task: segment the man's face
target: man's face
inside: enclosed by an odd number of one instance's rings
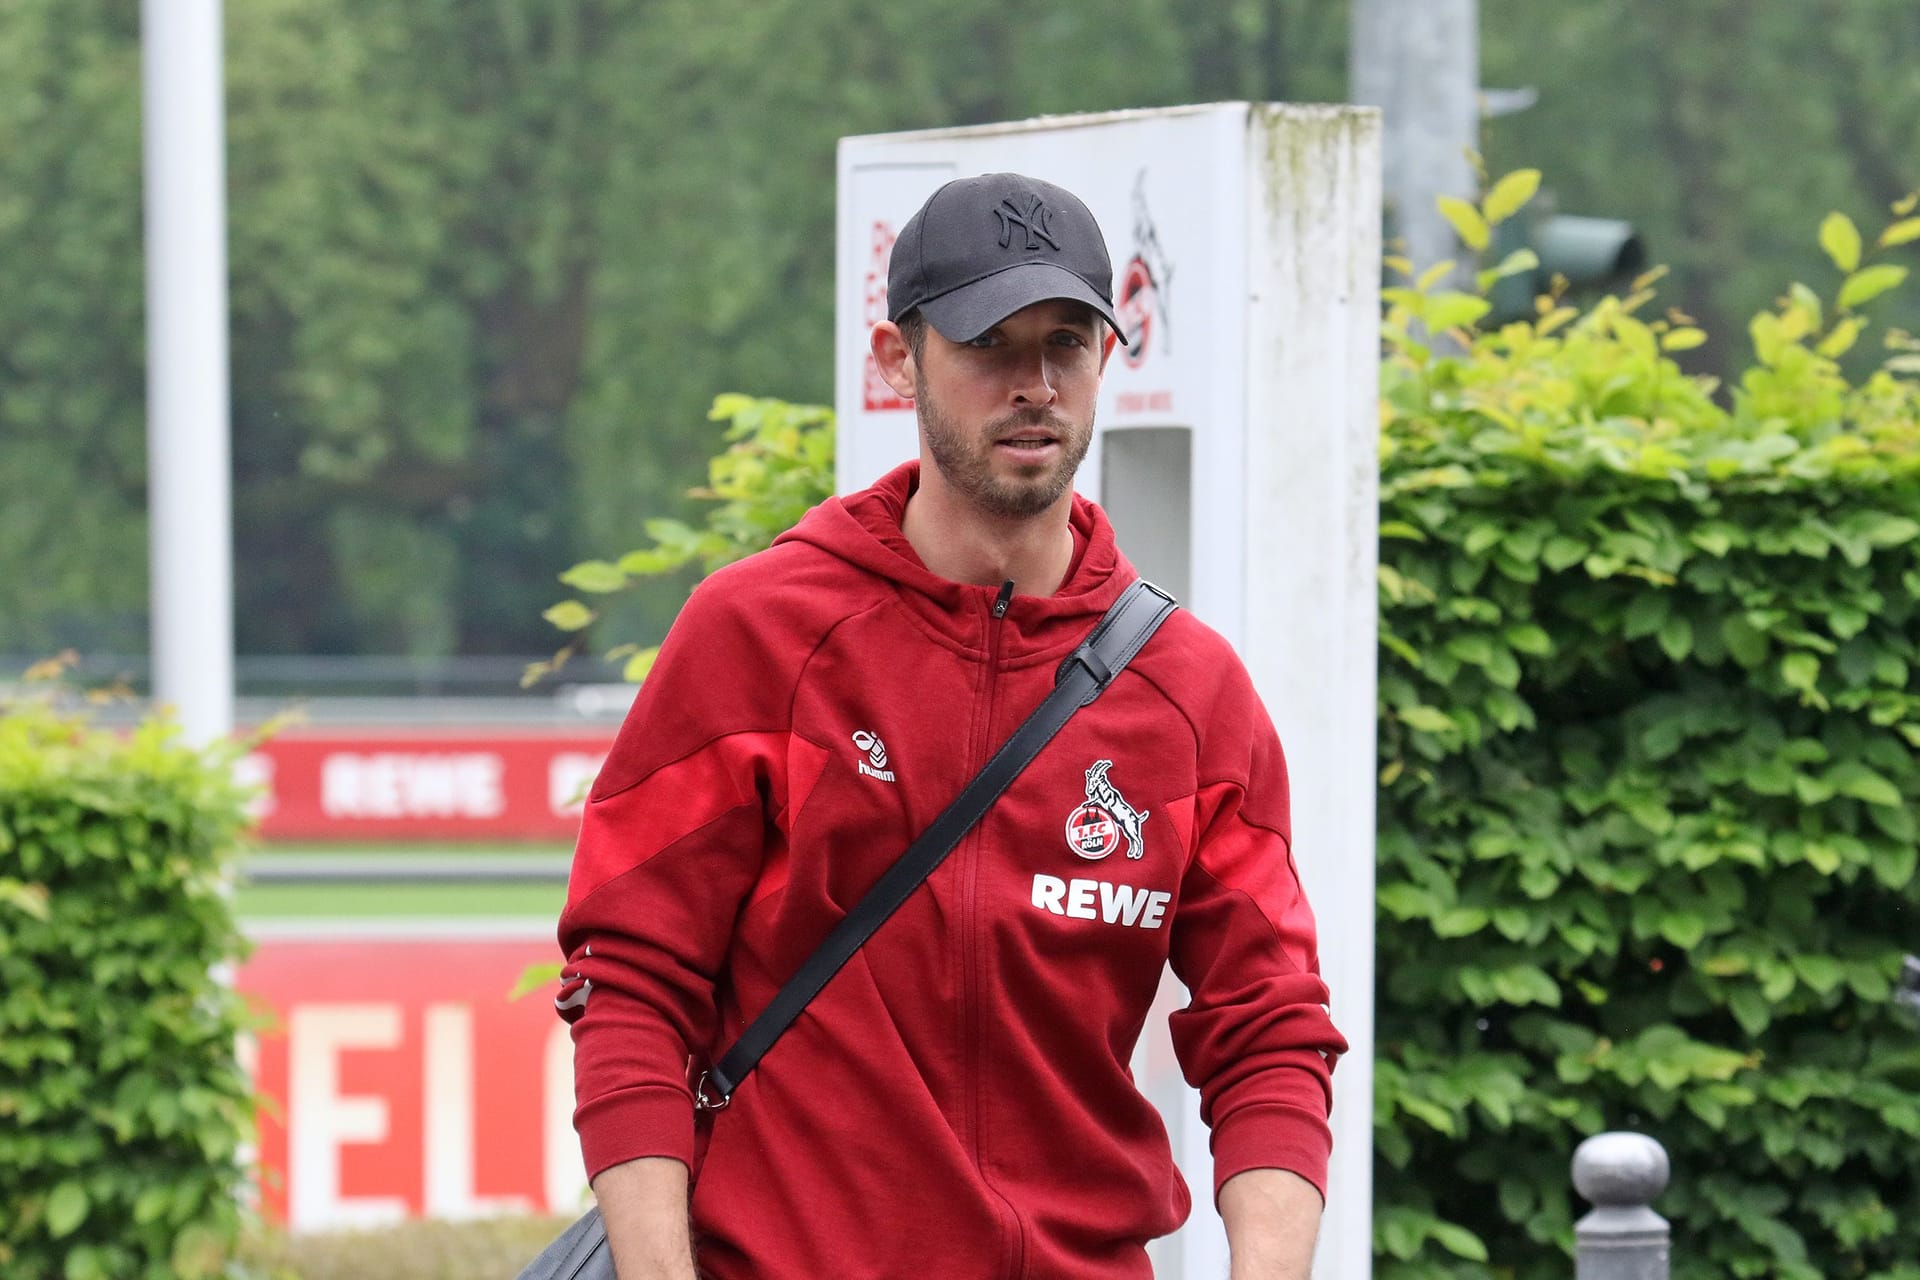
[[[998,518],[1031,518],[1049,509],[1069,491],[1074,476],[1091,443],[1096,398],[1105,357],[1098,320],[1090,307],[1066,300],[1049,300],[1018,311],[969,343],[953,343],[928,326],[923,351],[915,363],[915,400],[922,436],[942,481],[985,513]]]

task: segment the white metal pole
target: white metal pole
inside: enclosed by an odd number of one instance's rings
[[[1478,150],[1480,113],[1478,0],[1351,0],[1350,96],[1354,102],[1384,108],[1385,202],[1416,271],[1450,258],[1460,263],[1455,276],[1462,285],[1471,278],[1466,255],[1434,203],[1442,195],[1472,200],[1478,185],[1469,154]]]
[[[233,639],[228,336],[221,0],[142,0],[149,501],[153,682],[156,701],[175,706],[188,739],[203,744],[230,733],[233,716]]]

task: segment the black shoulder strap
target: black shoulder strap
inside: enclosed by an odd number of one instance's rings
[[[874,932],[902,905],[1077,710],[1089,704],[1107,687],[1177,606],[1172,597],[1143,579],[1132,584],[1057,671],[1054,690],[1002,746],[957,797],[901,855],[829,935],[718,1062],[700,1077],[694,1093],[697,1110],[718,1110],[726,1106],[734,1090],[819,991]]]

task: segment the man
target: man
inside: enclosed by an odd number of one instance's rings
[[[560,1001],[576,1039],[577,1127],[621,1278],[1037,1277],[1149,1277],[1144,1242],[1177,1228],[1191,1206],[1157,1115],[1135,1088],[1127,1064],[1167,962],[1193,996],[1173,1020],[1175,1045],[1213,1131],[1216,1200],[1227,1225],[1236,1280],[1306,1276],[1325,1186],[1331,1061],[1345,1046],[1327,1018],[1311,918],[1290,859],[1286,770],[1274,732],[1231,648],[1188,614],[1176,613],[1101,697],[1071,720],[933,874],[815,999],[722,1111],[695,1117],[688,1081],[725,1048],[883,871],[1044,698],[1059,664],[1135,576],[1099,507],[1073,494],[1116,324],[1107,251],[1091,213],[1062,188],[1004,173],[947,183],[903,229],[890,260],[889,320],[873,327],[870,350],[884,379],[916,407],[921,455],[861,493],[823,503],[766,552],[716,573],[695,592],[665,643],[588,803],[559,937],[569,959]]]

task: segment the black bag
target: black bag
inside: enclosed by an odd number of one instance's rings
[[[616,1280],[613,1262],[600,1210],[596,1206],[567,1228],[520,1273],[519,1280]]]
[[[734,1090],[824,985],[928,876],[1076,711],[1092,702],[1122,670],[1177,606],[1172,597],[1141,579],[1127,589],[1056,672],[1055,688],[951,803],[878,880],[716,1064],[700,1076],[695,1088],[695,1110],[712,1112],[726,1108]],[[521,1272],[517,1280],[617,1280],[600,1212],[596,1206],[568,1228]]]

